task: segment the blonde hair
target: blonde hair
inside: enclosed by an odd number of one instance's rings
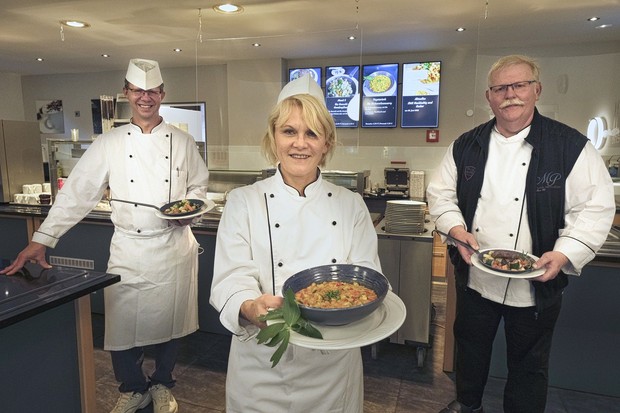
[[[527,80],[535,80],[539,83],[540,68],[536,61],[529,57],[524,55],[509,55],[501,58],[494,63],[491,68],[488,74],[488,86],[493,86],[491,83],[492,76],[497,72],[502,70],[510,66],[521,64],[525,64],[529,66],[532,72],[533,78]]]
[[[277,104],[272,110],[268,118],[268,127],[261,144],[262,151],[267,160],[274,165],[278,162],[275,138],[275,130],[285,124],[291,116],[294,109],[299,108],[301,111],[301,115],[308,126],[317,136],[324,136],[328,149],[319,163],[319,167],[324,167],[328,159],[332,156],[335,149],[337,140],[335,123],[331,115],[324,104],[317,98],[308,94],[299,94],[288,97]]]

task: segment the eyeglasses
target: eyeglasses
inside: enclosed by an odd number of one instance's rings
[[[147,90],[139,89],[135,89],[128,87],[127,86],[127,90],[136,96],[140,96],[147,95],[152,98],[154,97],[158,97],[161,95],[162,91],[159,89],[153,89]]]
[[[503,94],[507,91],[510,86],[516,94],[526,90],[527,87],[533,83],[537,83],[537,80],[529,80],[527,81],[522,81],[509,84],[490,86],[489,89],[493,93],[498,95]]]

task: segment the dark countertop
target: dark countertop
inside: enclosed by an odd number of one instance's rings
[[[11,276],[0,275],[0,289],[3,293],[0,299],[0,329],[81,297],[120,281],[120,276],[116,275],[58,266],[51,269],[44,269],[37,264],[28,263],[21,272]],[[10,262],[6,259],[2,259],[2,269]]]

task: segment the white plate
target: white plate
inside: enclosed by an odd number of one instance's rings
[[[170,220],[184,220],[189,218],[193,218],[204,214],[209,211],[215,207],[215,203],[211,200],[205,200],[203,207],[198,210],[194,213],[189,215],[177,216],[165,215],[160,212],[162,211],[155,211],[155,215],[160,218]]]
[[[471,257],[472,264],[477,268],[487,273],[503,277],[512,278],[516,278],[527,279],[537,277],[545,273],[545,269],[544,268],[531,271],[531,272],[516,273],[512,273],[497,271],[492,270],[483,264],[479,259],[477,254],[472,254]],[[527,255],[536,261],[540,258],[528,253]]]
[[[313,325],[322,333],[323,339],[318,339],[305,336],[291,331],[290,343],[304,348],[323,350],[338,350],[356,348],[372,344],[390,336],[400,328],[406,318],[406,309],[402,300],[391,291],[389,291],[381,305],[371,314],[356,322],[341,326],[333,326]]]

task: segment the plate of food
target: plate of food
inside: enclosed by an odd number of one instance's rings
[[[305,75],[310,75],[314,80],[318,82],[319,77],[317,73],[314,69],[308,68],[302,68],[300,69],[295,69],[291,71],[290,76],[290,81],[292,81],[302,77]]]
[[[199,216],[207,212],[215,207],[215,203],[210,200],[188,199],[182,199],[184,200],[179,200],[168,203],[159,208],[156,214],[159,218],[166,219],[186,219]]]
[[[533,278],[544,274],[545,268],[536,269],[532,266],[539,258],[528,253],[510,249],[491,248],[485,249],[471,255],[472,264],[476,267],[484,271],[495,275],[513,278]]]
[[[357,348],[373,344],[387,338],[398,330],[404,322],[406,317],[406,309],[402,300],[392,291],[388,291],[385,298],[377,309],[367,316],[357,321],[344,325],[337,326],[315,325],[322,335],[322,339],[310,337],[291,331],[289,343],[305,348],[321,350],[337,350]]]
[[[328,98],[348,98],[354,96],[357,92],[358,85],[357,80],[347,75],[343,74],[344,75],[337,75],[330,78],[326,81],[326,93]]]
[[[396,81],[391,73],[384,71],[376,71],[369,75],[364,77],[363,89],[366,96],[392,96],[395,94],[396,86]]]

